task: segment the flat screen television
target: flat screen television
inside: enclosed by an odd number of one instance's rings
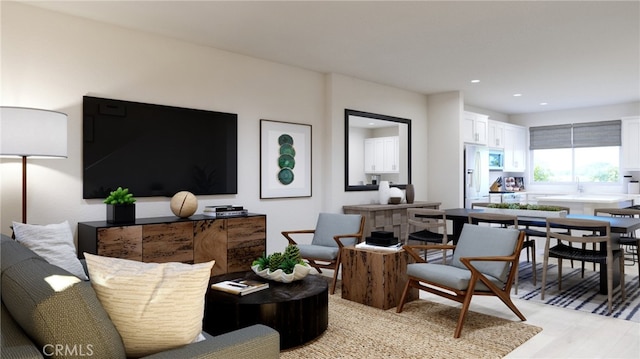
[[[83,199],[106,198],[110,192],[118,187],[128,188],[135,197],[171,196],[180,191],[189,191],[196,195],[237,194],[237,114],[176,107],[84,96],[83,101]]]

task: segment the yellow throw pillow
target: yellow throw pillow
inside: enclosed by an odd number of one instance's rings
[[[98,256],[85,253],[90,280],[98,298],[122,337],[127,357],[139,357],[178,347],[194,342],[201,332],[204,312],[205,297],[212,267],[216,261],[192,265],[180,263],[146,263],[123,259]]]

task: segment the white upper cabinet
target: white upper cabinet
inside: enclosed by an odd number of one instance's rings
[[[640,170],[640,117],[622,118],[622,139],[622,162],[621,167],[625,170],[629,171],[630,170],[636,171]]]
[[[496,148],[503,149],[504,147],[504,133],[505,129],[504,126],[504,122],[497,121],[493,121],[489,120],[488,123],[488,146],[492,148]]]
[[[527,143],[526,138],[527,132],[525,127],[508,124],[504,124],[504,172],[524,172],[526,168],[527,147],[526,146]]]
[[[488,117],[489,116],[465,111],[463,115],[461,126],[461,134],[462,142],[483,145],[487,145]]]
[[[364,153],[365,173],[371,173],[375,174],[384,173],[399,173],[399,140],[398,136],[391,136],[389,137],[385,137],[369,138],[364,140]]]

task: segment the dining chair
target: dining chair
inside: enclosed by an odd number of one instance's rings
[[[448,241],[447,230],[446,216],[444,211],[424,208],[409,208],[407,211],[408,234],[404,244],[410,244],[410,241],[417,241],[427,243],[432,243],[447,244]],[[446,260],[446,251],[443,249],[443,264]],[[424,259],[427,260],[427,251],[423,251]]]
[[[534,237],[542,238],[546,238],[546,229],[542,228],[536,226],[526,225],[524,229],[525,235],[525,241],[523,247],[526,249],[527,261],[531,260],[533,268],[533,283],[535,286],[537,281],[536,274],[536,265],[535,261],[536,253],[536,242]],[[567,214],[570,214],[570,208],[563,206],[553,206],[562,211],[566,211]],[[574,267],[573,260],[571,260],[571,267]],[[566,234],[570,234],[568,231]],[[583,266],[584,269],[584,263]],[[584,271],[583,274],[584,277]]]
[[[520,229],[518,223],[518,219],[516,215],[512,215],[500,213],[477,212],[468,214],[468,220],[470,224],[479,224],[484,223],[488,225],[497,225],[504,228],[509,228]],[[515,282],[515,295],[518,291],[519,269],[517,265],[516,269]],[[536,274],[535,270],[536,266],[534,257],[532,262],[533,268],[533,280],[535,285],[536,279]],[[526,242],[523,242],[523,248]]]
[[[635,231],[623,234],[617,233],[612,233],[612,241],[619,243],[620,246],[625,246],[630,247],[631,261],[631,266],[639,263],[638,269],[640,277],[640,264],[638,260],[640,257],[640,238],[636,235]],[[634,218],[632,217],[640,218],[640,209],[628,208],[598,208],[594,210],[594,216],[604,216],[621,217]],[[635,247],[635,252],[633,251],[633,247]],[[640,287],[640,280],[639,285]]]
[[[358,243],[362,242],[364,232],[365,218],[358,214],[319,213],[315,229],[310,229],[283,231],[281,233],[288,241],[290,245],[296,245],[300,251],[300,257],[321,274],[323,269],[332,269],[334,272],[330,294],[334,294],[339,270],[341,265],[341,253],[344,246],[354,245]],[[305,244],[297,243],[294,236],[314,234],[310,244]]]
[[[610,222],[589,219],[559,218],[547,218],[546,224],[547,232],[543,264],[541,297],[544,301],[549,257],[557,258],[558,262],[558,290],[562,291],[562,259],[568,259],[605,264],[607,269],[607,287],[608,311],[611,315],[612,307],[613,283],[613,270],[614,260],[622,256],[621,249],[614,250],[611,235]],[[571,232],[578,231],[597,232],[599,235],[582,236],[554,232],[552,228],[561,228],[571,230]],[[624,261],[620,259],[620,286],[623,300],[627,298],[624,283]],[[569,244],[574,242],[578,244],[599,243],[600,249],[588,249],[584,246],[573,247]],[[559,240],[555,246],[551,247],[550,243],[551,237]]]
[[[496,296],[514,312],[521,321],[527,320],[511,300],[510,292],[518,263],[519,256],[524,238],[524,234],[517,230],[513,229],[464,224],[459,240],[456,245],[431,244],[427,245],[404,245],[403,249],[416,261],[407,265],[408,280],[397,308],[397,313],[402,312],[405,303],[410,289],[415,288],[461,303],[462,307],[454,333],[454,338],[459,338],[473,295]],[[438,249],[453,250],[453,257],[450,264],[442,263],[427,263],[420,255],[419,250]]]

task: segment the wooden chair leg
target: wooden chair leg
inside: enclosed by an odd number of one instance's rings
[[[409,279],[406,284],[401,297],[398,305],[396,311],[398,313],[402,312],[403,307],[405,303],[407,296],[411,286],[411,283],[415,280]]]
[[[545,251],[543,259],[542,275],[541,292],[541,300],[544,300],[545,295],[546,279],[547,274],[548,258],[548,254],[546,250]]]
[[[625,268],[624,261],[624,253],[621,254],[620,263],[620,283],[622,298],[623,301],[626,300],[626,291],[624,279],[624,266]]]
[[[640,278],[640,239],[636,244],[636,258],[638,261],[638,272]],[[640,288],[640,279],[638,282]]]
[[[460,337],[466,315],[469,309],[471,299],[473,295],[473,289],[470,289],[464,299],[461,310],[456,329],[455,330],[454,334],[454,338],[458,338]]]
[[[558,290],[560,291],[563,289],[561,288],[562,282],[562,259],[560,258],[558,258]]]
[[[503,303],[509,307],[516,316],[523,321],[527,320],[526,319],[522,313],[520,312],[512,301],[511,298],[508,293],[500,292],[493,292]]]
[[[607,300],[608,314],[610,315],[612,311],[612,303],[613,281],[613,263],[607,263]],[[623,281],[622,277],[624,276],[621,272],[621,281]]]
[[[515,271],[515,280],[514,278],[515,293],[517,296],[518,292],[519,270],[519,266],[516,266]]]
[[[332,287],[330,291],[330,294],[334,295],[336,286],[338,273],[340,269],[341,265],[341,257],[340,252],[337,257],[336,264],[334,272],[333,279]]]
[[[533,285],[535,286],[537,282],[537,275],[536,256],[536,245],[534,240],[530,248],[532,253],[531,254],[532,271]]]

